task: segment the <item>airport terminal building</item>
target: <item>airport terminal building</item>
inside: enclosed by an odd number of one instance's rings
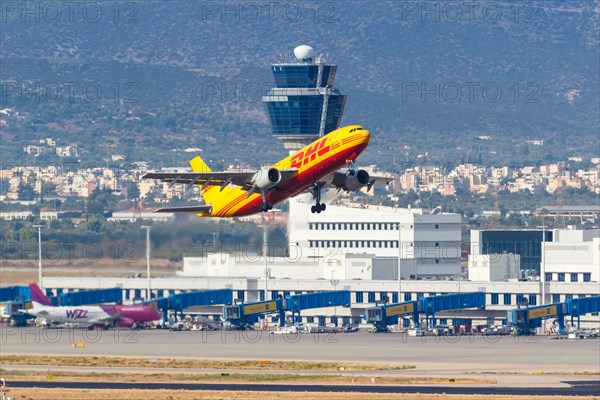
[[[266,261],[260,254],[250,259],[237,254],[215,254],[202,258],[185,258],[182,271],[176,277],[151,279],[152,297],[156,298],[186,291],[227,288],[234,290],[234,298],[240,302],[256,302],[293,294],[300,294],[343,289],[351,292],[351,306],[323,308],[303,312],[302,321],[308,323],[328,324],[349,323],[362,323],[366,309],[378,303],[416,300],[424,296],[481,291],[486,293],[486,309],[459,310],[441,313],[438,317],[440,324],[457,325],[483,325],[502,324],[508,311],[524,304],[535,305],[554,303],[580,297],[599,296],[599,284],[597,278],[599,270],[597,254],[600,250],[600,239],[597,234],[580,234],[582,241],[574,241],[579,234],[557,231],[555,237],[571,241],[547,243],[546,253],[559,250],[562,245],[570,247],[569,263],[549,262],[545,269],[558,279],[560,273],[571,279],[571,273],[590,274],[590,279],[540,280],[521,281],[512,278],[501,280],[465,280],[455,277],[444,279],[423,276],[418,279],[403,279],[399,282],[387,264],[378,264],[376,254],[341,252],[322,257],[315,257],[303,259],[270,258]],[[130,300],[145,298],[147,281],[139,278],[91,278],[49,277],[44,279],[44,287],[53,289],[70,290],[122,287],[124,294],[123,298]],[[195,313],[221,315],[221,307],[210,306],[188,312]],[[600,320],[597,314],[589,314],[581,319],[583,324],[589,323],[598,324]],[[542,302],[542,291],[546,300]],[[498,267],[492,263],[491,268]]]

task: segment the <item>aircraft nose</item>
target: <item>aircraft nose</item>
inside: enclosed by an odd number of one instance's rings
[[[368,143],[370,140],[370,132],[368,130],[364,130],[360,133],[362,134],[361,139],[362,142],[364,143]]]

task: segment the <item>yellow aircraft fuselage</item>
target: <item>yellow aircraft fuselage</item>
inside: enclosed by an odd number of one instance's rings
[[[368,145],[370,138],[370,132],[357,125],[340,128],[316,140],[307,146],[273,165],[274,168],[281,169],[297,168],[293,177],[268,191],[266,195],[269,203],[276,204],[300,193],[313,186],[324,177],[336,171],[355,159]],[[238,186],[230,185],[224,187],[207,185],[202,191],[205,202],[212,205],[212,212],[197,214],[206,217],[234,217],[250,215],[257,213],[263,201],[259,193],[252,193],[249,197],[247,191]]]

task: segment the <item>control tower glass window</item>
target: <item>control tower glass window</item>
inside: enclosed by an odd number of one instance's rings
[[[313,88],[317,87],[318,71],[318,66],[314,64],[302,64],[298,65],[273,65],[272,70],[277,88]],[[329,65],[323,66],[323,71],[319,87],[323,87],[327,86],[332,87],[334,83],[337,66]]]

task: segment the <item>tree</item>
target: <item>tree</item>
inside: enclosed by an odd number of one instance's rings
[[[35,192],[32,186],[28,184],[20,183],[18,189],[18,199],[21,200],[30,201],[35,199]]]
[[[43,196],[51,195],[52,194],[56,194],[56,188],[57,186],[51,183],[47,183],[45,182],[43,183],[42,184],[42,192]]]

